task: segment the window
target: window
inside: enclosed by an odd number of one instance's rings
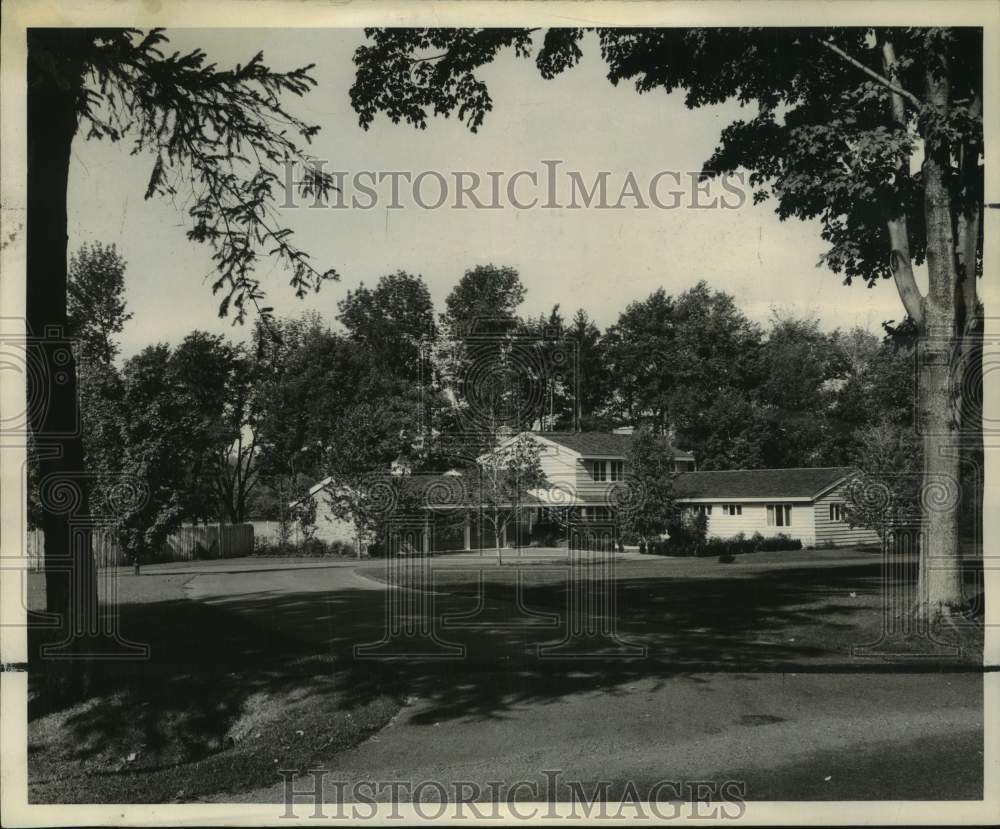
[[[768,504],[766,508],[767,510],[767,525],[772,526],[783,527],[791,525],[791,505],[785,504]]]
[[[610,461],[610,481],[620,481],[624,480],[624,461]]]
[[[697,514],[702,515],[710,516],[712,513],[712,504],[696,504],[691,507],[692,511]]]
[[[734,516],[742,515],[742,504],[723,504],[722,508],[725,515]]]
[[[845,504],[841,503],[831,503],[829,506],[829,521],[844,521],[846,516]]]
[[[592,461],[592,477],[594,481],[607,481],[607,467],[605,461]]]

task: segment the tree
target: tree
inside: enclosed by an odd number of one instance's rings
[[[255,412],[253,439],[258,453],[259,475],[275,495],[278,520],[287,520],[288,504],[322,476],[328,446],[343,439],[339,432],[343,413],[371,390],[371,384],[379,380],[358,345],[333,332],[317,314],[306,314],[299,318],[273,321],[269,326],[259,323],[254,333],[256,361],[253,407]]]
[[[415,410],[420,403],[416,389],[401,387],[395,395],[384,395],[372,400],[360,400],[346,410],[337,425],[336,437],[329,446],[324,459],[328,483],[324,491],[332,515],[353,524],[359,545],[359,556],[363,547],[376,542],[387,521],[414,509],[413,494],[401,479],[422,465],[426,451]],[[391,465],[397,460],[406,468],[404,475],[390,475]]]
[[[760,345],[760,331],[737,307],[732,296],[722,291],[712,291],[706,282],[701,281],[675,297],[672,314],[675,333],[672,350],[663,356],[672,377],[669,408],[677,445],[694,452],[703,468],[731,468],[735,465],[729,453],[713,457],[706,449],[719,426],[714,417],[706,417],[705,412],[713,412],[722,405],[748,399],[758,379],[753,370],[753,362]]]
[[[185,403],[178,394],[171,373],[171,349],[163,343],[146,348],[127,361],[124,368],[118,418],[119,453],[114,462],[124,473],[144,483],[148,496],[144,502],[119,517],[118,536],[123,548],[140,559],[160,552],[168,536],[182,525],[189,507],[187,495],[198,453],[190,448],[201,442],[197,436],[191,436]]]
[[[499,429],[505,430],[505,436],[530,427],[542,416],[545,379],[545,343],[539,340],[540,331],[530,324],[526,324],[515,314],[527,292],[513,268],[488,265],[467,270],[445,301],[446,310],[441,316],[442,336],[434,344],[430,361],[442,394],[450,400],[454,424],[466,443],[463,460],[470,463],[493,444]]]
[[[256,474],[256,444],[251,417],[251,369],[242,348],[233,345],[220,335],[194,331],[186,336],[169,358],[169,380],[172,392],[180,403],[184,429],[187,435],[186,448],[190,460],[183,492],[185,519],[193,521],[217,521],[227,519],[235,523],[242,521],[248,492],[252,490]]]
[[[575,429],[579,420],[580,401],[579,364],[579,347],[575,337],[566,327],[564,319],[557,303],[548,315],[540,314],[535,320],[527,320],[522,331],[526,341],[521,344],[523,353],[522,367],[529,376],[534,388],[526,391],[533,392],[534,410],[537,422],[531,425],[544,431],[549,430],[565,431]]]
[[[711,291],[704,281],[673,298],[660,289],[643,301],[632,303],[607,332],[604,345],[610,376],[614,378],[616,418],[630,425],[647,423],[657,432],[670,436],[695,453],[705,468],[729,465],[730,458],[713,437],[720,424],[704,415],[722,403],[746,399],[755,379],[754,360],[759,344],[759,330],[738,310],[729,294]],[[707,452],[710,443],[715,451]]]
[[[441,317],[442,326],[451,337],[458,338],[473,333],[504,333],[516,325],[518,309],[524,299],[526,291],[515,269],[508,267],[498,267],[491,264],[467,270],[445,301],[446,310]]]
[[[108,475],[113,472],[112,458],[118,447],[118,439],[114,434],[114,400],[119,393],[120,379],[113,363],[120,350],[117,338],[132,315],[126,311],[124,292],[125,263],[114,246],[97,242],[81,246],[71,258],[67,284],[67,334],[75,343],[72,353],[77,365],[79,396],[80,428],[86,469],[91,480],[101,487],[108,483]],[[39,500],[39,459],[34,435],[28,439],[27,483],[29,524],[34,527],[42,526],[44,510]]]
[[[834,439],[844,452],[834,460],[839,464],[850,460],[854,440],[860,429],[880,423],[888,423],[914,430],[916,351],[912,338],[887,335],[881,340],[869,332],[856,329],[847,333],[837,332],[834,336],[834,347],[840,354],[839,360],[844,367],[844,376],[832,396],[830,416]]]
[[[654,292],[644,301],[631,303],[606,334],[606,356],[609,372],[615,379],[615,396],[613,404],[617,421],[628,425],[648,423],[659,433],[671,429],[670,404],[674,378],[665,356],[673,351],[676,334],[673,323],[673,301],[662,288]]]
[[[204,51],[165,54],[166,37],[160,30],[35,28],[27,31],[27,326],[46,365],[55,366],[62,344],[51,331],[67,332],[67,192],[72,144],[82,127],[86,139],[132,140],[132,151],[155,156],[145,195],[174,195],[185,181],[191,187],[189,240],[211,244],[218,274],[212,291],[222,294],[220,314],[235,310],[235,319],[242,321],[250,304],[267,317],[271,309],[258,305],[264,296],[255,269],[262,257],[274,256],[289,270],[292,287],[300,296],[337,276],[334,271],[317,269],[270,212],[282,162],[290,158],[310,162],[298,143],[310,140],[317,130],[286,110],[281,97],[303,95],[316,84],[307,67],[277,73],[266,66],[260,53],[230,71],[208,63]],[[79,511],[89,512],[87,489],[80,474],[84,468],[83,444],[76,427],[79,413],[76,371],[72,359],[64,368],[67,382],[28,385],[29,399],[44,399],[48,405],[29,407],[34,442],[48,445],[39,460],[41,480],[75,480]],[[97,627],[83,616],[97,609],[97,590],[89,533],[83,533],[83,544],[71,544],[69,515],[53,510],[44,510],[47,610],[59,613],[66,629],[85,630]],[[328,194],[333,181],[310,165],[299,188],[306,193]],[[71,559],[74,576],[69,580],[56,561]]]
[[[348,291],[344,299],[338,303],[338,319],[347,330],[349,337],[364,347],[379,370],[417,381],[421,374],[421,341],[434,335],[434,309],[427,286],[421,276],[413,276],[401,270],[380,278],[375,288],[369,289],[363,283],[354,291]]]
[[[67,334],[80,341],[83,354],[89,360],[95,360],[106,365],[111,364],[120,350],[115,337],[120,334],[132,314],[126,311],[124,292],[125,263],[114,244],[108,245],[96,242],[82,245],[70,259],[67,288]]]
[[[753,395],[767,424],[767,434],[763,448],[764,465],[770,467],[802,467],[832,465],[831,450],[835,448],[830,417],[835,385],[841,380],[845,368],[834,337],[820,330],[817,319],[776,316],[758,353],[756,371],[757,380]]]
[[[565,337],[576,345],[577,383],[574,392],[577,405],[580,428],[584,430],[600,430],[608,426],[604,414],[611,395],[612,379],[606,365],[605,346],[600,329],[591,319],[583,308],[577,310],[565,332]]]
[[[493,532],[498,565],[502,565],[502,540],[507,529],[517,516],[521,505],[530,491],[546,487],[547,480],[540,463],[540,446],[529,434],[520,434],[504,442],[500,442],[478,459],[476,495],[481,506],[483,519]]]
[[[911,531],[918,525],[920,518],[921,470],[920,445],[912,429],[885,420],[876,424],[861,428],[855,436],[856,447],[851,461],[859,468],[859,474],[851,480],[845,491],[847,518],[851,526],[861,526],[874,530],[880,537],[884,552],[890,536],[894,531]]]
[[[755,117],[728,125],[702,174],[709,177],[746,168],[756,203],[774,197],[779,218],[819,219],[823,239],[831,245],[821,261],[849,283],[893,279],[904,310],[925,343],[917,402],[924,436],[924,483],[929,486],[958,487],[963,433],[975,443],[978,401],[965,397],[963,376],[980,371],[977,277],[981,274],[983,189],[983,37],[981,28],[871,28],[598,29],[597,34],[610,82],[632,81],[638,93],[684,89],[688,108],[735,100],[758,107]],[[354,55],[358,73],[350,94],[362,126],[368,127],[379,112],[423,128],[429,115],[457,115],[475,132],[494,105],[486,85],[476,72],[508,48],[520,59],[532,56],[543,78],[549,78],[580,62],[583,29],[550,29],[538,37],[529,29],[373,29]],[[925,507],[918,611],[932,618],[964,602],[958,543],[959,499],[948,499],[949,508]],[[913,269],[926,261],[929,290],[920,292]]]
[[[626,497],[620,498],[619,511],[622,531],[637,534],[643,547],[652,538],[661,534],[677,519],[678,511],[674,498],[673,481],[676,475],[673,471],[673,448],[665,437],[657,434],[648,425],[635,430],[630,444],[627,461]]]

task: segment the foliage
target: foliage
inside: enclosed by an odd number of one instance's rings
[[[580,428],[584,430],[603,430],[610,425],[605,413],[611,397],[614,382],[605,357],[605,343],[600,330],[584,309],[579,308],[564,332],[564,337],[575,345],[576,355],[577,380],[571,394],[577,406]]]
[[[733,439],[730,433],[725,441],[718,441],[714,418],[704,418],[704,412],[733,399],[746,400],[754,381],[753,362],[759,343],[760,331],[737,309],[731,295],[711,291],[703,281],[676,297],[668,296],[661,288],[643,301],[630,304],[606,334],[603,343],[608,373],[614,380],[613,411],[617,421],[628,424],[649,423],[656,431],[673,435],[687,448],[694,450],[707,469],[732,464],[723,447]]]
[[[298,318],[276,321],[267,326],[259,322],[254,333],[254,353],[257,366],[254,399],[257,412],[255,434],[260,453],[260,475],[272,493],[275,516],[279,521],[287,519],[287,508],[303,485],[310,485],[322,477],[325,457],[343,413],[352,404],[344,389],[363,390],[368,376],[368,367],[354,346],[331,330],[317,314],[306,314]]]
[[[297,526],[303,545],[307,545],[313,541],[318,528],[316,523],[317,513],[317,500],[307,492],[297,500],[291,510],[291,515]]]
[[[352,558],[357,555],[353,544],[339,540],[325,541],[315,537],[297,543],[275,543],[268,541],[257,542],[256,538],[253,555],[267,557],[288,557],[297,556],[320,557]]]
[[[644,427],[634,432],[627,460],[628,478],[620,488],[613,491],[612,497],[618,502],[622,532],[636,534],[641,541],[662,534],[678,514],[673,491],[673,448],[667,439],[654,433],[650,427]]]
[[[236,320],[243,321],[249,302],[267,319],[272,309],[258,305],[265,296],[255,272],[262,256],[274,256],[290,275],[290,284],[300,297],[338,275],[333,269],[318,270],[292,240],[292,231],[278,224],[273,209],[278,187],[283,187],[280,171],[288,160],[301,161],[307,170],[299,186],[303,196],[327,196],[334,186],[330,175],[319,170],[299,144],[310,142],[319,129],[296,117],[282,102],[282,96],[302,97],[316,85],[309,65],[280,73],[265,65],[262,51],[230,70],[218,69],[199,48],[185,53],[163,51],[169,40],[162,30],[82,29],[72,45],[37,43],[32,57],[43,72],[51,72],[63,56],[56,49],[72,50],[84,68],[84,82],[78,102],[80,120],[88,139],[131,140],[133,152],[155,156],[145,195],[173,197],[185,189],[191,198],[187,213],[193,223],[187,235],[190,240],[211,244],[218,273],[212,292],[221,294],[220,317],[234,309]]]
[[[911,529],[919,523],[922,476],[922,460],[919,442],[911,427],[902,427],[889,420],[860,429],[855,438],[856,449],[853,460],[860,472],[845,489],[845,502],[849,524],[873,529],[884,542],[894,529]]]
[[[516,270],[509,267],[500,267],[490,264],[469,269],[445,299],[445,311],[441,317],[442,326],[451,337],[460,338],[469,334],[503,333],[510,330],[517,322],[516,312],[524,299],[526,291]]]
[[[532,525],[530,536],[530,540],[540,546],[547,547],[557,546],[560,541],[566,538],[566,528],[557,521],[538,521]]]
[[[478,459],[478,468],[476,473],[475,498],[482,507],[481,515],[484,523],[488,525],[495,537],[498,561],[502,561],[501,539],[504,532],[516,516],[518,506],[522,504],[530,491],[545,487],[548,483],[540,462],[540,446],[530,435],[522,434],[505,441],[498,441],[494,447]]]
[[[682,508],[676,513],[675,517],[667,527],[667,532],[670,544],[678,548],[689,547],[697,547],[705,543],[707,535],[707,514],[686,508]]]
[[[126,311],[124,293],[125,263],[114,244],[105,245],[100,242],[82,245],[70,258],[67,287],[67,335],[80,340],[82,357],[109,366],[120,351],[115,337],[121,333],[125,324],[133,315]]]
[[[735,556],[760,552],[802,550],[802,543],[800,539],[792,538],[785,534],[768,537],[756,533],[748,539],[742,534],[729,538],[716,538],[708,539],[691,536],[676,538],[672,535],[669,540],[658,540],[649,543],[647,550],[649,554],[671,556],[719,557],[720,561],[727,562]]]
[[[415,381],[421,378],[422,368],[421,341],[434,336],[434,317],[433,306],[428,289],[422,277],[410,275],[403,270],[380,278],[375,288],[368,288],[362,283],[355,291],[348,291],[344,299],[338,303],[339,319],[351,339],[357,342],[370,353],[373,364],[380,370]]]
[[[145,503],[121,516],[118,532],[123,548],[130,553],[141,557],[158,553],[167,537],[181,525],[185,517],[187,487],[193,459],[188,450],[190,436],[187,430],[188,421],[184,407],[170,383],[170,349],[164,343],[148,347],[126,362],[123,374],[121,403],[117,418],[121,449],[118,467],[127,475],[144,483],[149,496]]]

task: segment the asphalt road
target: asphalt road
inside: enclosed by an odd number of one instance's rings
[[[603,780],[610,784],[605,796],[619,798],[627,782],[643,793],[658,781],[737,781],[748,800],[977,799],[982,796],[982,674],[972,671],[857,670],[805,659],[801,670],[680,670],[667,665],[610,668],[601,660],[524,660],[525,642],[537,640],[546,620],[508,612],[491,622],[490,609],[479,607],[481,624],[449,635],[465,652],[439,652],[426,659],[427,642],[412,636],[394,663],[414,692],[392,723],[363,744],[320,762],[329,771],[327,799],[335,798],[334,780],[350,786],[361,781],[380,781],[386,786],[375,797],[389,799],[388,781],[440,781],[450,793],[458,780],[468,785],[463,792],[489,791],[489,783],[526,781],[517,799],[565,799],[575,784],[589,793]],[[390,607],[427,608],[426,598],[358,574],[349,561],[290,569],[220,562],[203,569],[184,585],[188,596],[226,609],[262,631],[276,630],[347,653],[365,642],[375,657],[397,652],[383,646]],[[477,612],[472,597],[437,596],[431,612],[437,615]],[[240,795],[220,794],[219,801],[280,802],[284,794],[281,782],[272,787]],[[421,797],[436,799],[436,786],[423,787]]]

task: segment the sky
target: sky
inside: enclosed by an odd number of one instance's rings
[[[604,329],[630,304],[661,288],[674,295],[700,281],[730,293],[747,316],[765,325],[774,313],[816,316],[825,328],[861,326],[879,333],[881,321],[903,316],[893,284],[843,286],[841,278],[816,264],[824,249],[817,222],[778,221],[773,202],[732,209],[577,209],[425,210],[414,204],[404,184],[404,209],[388,209],[384,200],[373,209],[282,209],[281,217],[317,266],[336,268],[342,278],[297,301],[282,270],[268,264],[259,271],[269,302],[280,316],[318,310],[334,324],[338,302],[351,289],[400,269],[423,275],[439,312],[448,293],[466,270],[487,263],[516,267],[527,290],[523,315],[547,313],[557,302],[567,319],[580,306]],[[423,132],[380,116],[368,132],[362,129],[350,104],[354,49],[365,41],[361,30],[168,30],[174,49],[202,48],[221,67],[245,62],[260,49],[270,67],[283,70],[314,62],[317,89],[288,105],[296,114],[322,128],[309,151],[333,171],[400,171],[477,172],[485,180],[487,172],[544,171],[543,161],[563,161],[560,171],[575,170],[589,183],[600,171],[609,171],[609,191],[615,199],[630,170],[643,188],[660,171],[697,171],[715,148],[722,128],[735,119],[753,117],[734,103],[687,111],[682,93],[638,95],[630,85],[611,86],[594,40],[585,41],[582,63],[552,80],[542,80],[532,62],[506,54],[483,71],[495,106],[476,135],[454,119],[433,118]],[[69,198],[70,250],[89,240],[116,244],[127,262],[126,301],[133,315],[121,337],[125,357],[156,341],[175,344],[195,328],[243,339],[251,329],[217,317],[218,301],[211,293],[211,249],[187,240],[184,198],[143,200],[152,158],[130,155],[128,145],[78,139],[74,143]],[[431,179],[421,193],[432,202],[438,193]]]

